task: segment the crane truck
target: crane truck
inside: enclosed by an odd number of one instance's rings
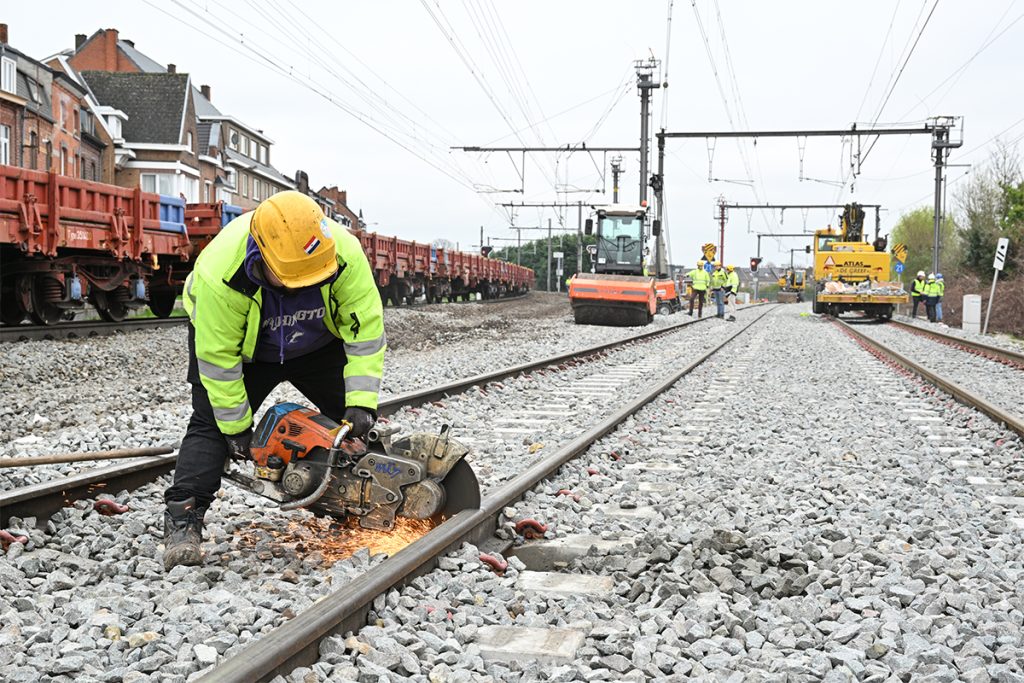
[[[642,326],[650,323],[657,309],[658,302],[655,279],[646,274],[646,229],[647,209],[645,205],[612,204],[594,207],[594,217],[586,220],[584,230],[587,235],[597,234],[596,247],[592,252],[593,273],[577,273],[569,282],[569,296],[575,322],[579,324],[614,326]],[[651,233],[656,237],[661,227],[655,220]]]
[[[814,252],[814,272],[815,288],[812,309],[814,313],[837,316],[844,312],[857,311],[885,320],[890,319],[897,304],[906,303],[910,300],[899,281],[891,281],[892,256],[886,252],[887,240],[876,233],[874,241],[869,243],[864,234],[864,210],[858,203],[845,205],[841,220],[841,228],[837,231],[831,228],[815,231]]]

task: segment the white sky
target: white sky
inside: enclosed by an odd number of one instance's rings
[[[634,58],[665,57],[667,1],[603,0],[498,2],[494,0],[339,2],[311,1],[144,0],[102,3],[63,2],[42,22],[33,2],[7,3],[4,14],[13,47],[40,58],[73,45],[73,35],[111,26],[151,57],[212,86],[214,103],[222,110],[264,130],[275,141],[271,162],[287,175],[306,169],[314,186],[338,184],[377,231],[423,242],[443,237],[467,247],[478,242],[480,225],[491,237],[513,237],[508,217],[491,205],[501,201],[604,201],[600,194],[557,193],[566,186],[600,189],[604,155],[560,157],[554,186],[556,155],[539,155],[526,163],[525,194],[477,193],[473,183],[503,189],[520,186],[510,158],[448,151],[451,145],[544,144],[636,145],[639,134],[639,105],[631,69]],[[668,130],[839,128],[872,121],[891,78],[935,2],[939,2],[879,120],[884,123],[920,122],[930,115],[964,115],[964,147],[951,155],[951,164],[985,162],[995,137],[1018,141],[1024,134],[1024,3],[1019,0],[919,0],[811,1],[700,0],[674,3],[668,89],[655,95],[653,127],[660,127],[666,94]],[[717,178],[755,181],[753,185],[709,181],[708,149],[704,140],[670,142],[666,166],[668,225],[674,262],[695,260],[700,243],[717,240],[715,199],[722,194],[731,202],[881,203],[883,232],[888,232],[903,211],[931,204],[933,177],[927,136],[882,138],[867,160],[855,192],[835,186],[849,162],[837,139],[810,139],[804,151],[803,176],[832,182],[800,181],[800,147],[794,138],[741,143],[750,166],[749,176],[733,140],[718,141],[710,173]],[[801,232],[805,216],[789,210],[780,229],[777,213],[732,211],[727,229],[727,260],[743,265],[756,249],[752,232]],[[621,200],[637,201],[638,157],[627,153]],[[458,178],[453,180],[331,103],[329,97]],[[762,240],[766,259],[784,263],[799,241]],[[730,123],[698,25],[699,14],[733,118]],[[519,225],[545,225],[552,212],[520,210]],[[460,41],[472,73],[436,25],[435,18]],[[816,210],[807,217],[807,230],[825,225],[832,213]],[[739,113],[725,54],[727,44],[743,113]],[[956,70],[1003,30],[961,73]],[[950,182],[967,170],[951,168]],[[518,86],[510,86],[506,74],[515,73]],[[575,229],[575,208],[565,222]]]

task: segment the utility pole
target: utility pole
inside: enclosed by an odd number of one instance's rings
[[[485,252],[484,251],[484,227],[482,224],[480,227],[480,242],[479,242],[481,253]]]
[[[637,74],[637,86],[641,100],[640,160],[640,184],[639,199],[641,206],[645,205],[647,198],[648,176],[648,159],[650,143],[650,135],[649,126],[651,91],[660,87],[660,83],[653,80],[653,72],[660,62],[653,59],[647,60],[640,60],[635,63]]]
[[[760,262],[761,254],[761,238],[764,237],[809,237],[814,238],[813,234],[809,233],[757,233],[757,252],[756,257]],[[754,280],[754,297],[757,301],[759,290],[759,276],[752,272],[751,274]]]
[[[552,237],[551,218],[548,218],[547,254],[547,263],[546,267],[547,279],[547,290],[548,292],[552,291],[551,284],[551,272],[552,250],[552,245],[551,241]]]
[[[577,238],[577,266],[576,273],[582,273],[583,253],[583,229],[582,206],[582,201],[578,201],[578,215]]]
[[[613,203],[618,203],[619,180],[622,169],[623,156],[617,155],[611,158],[610,162],[611,166],[613,181]]]
[[[718,261],[725,263],[725,258],[724,245],[725,239],[726,209],[726,202],[724,196],[720,196],[718,199],[718,204],[719,212],[718,216],[720,231],[720,237]]]
[[[936,126],[932,141],[933,158],[935,170],[934,215],[933,254],[932,265],[932,273],[940,272],[939,266],[940,256],[940,230],[942,218],[943,196],[943,176],[950,149],[959,148],[962,144],[962,139],[958,141],[951,141],[949,133],[953,122],[952,117],[944,117],[946,125],[942,127]]]

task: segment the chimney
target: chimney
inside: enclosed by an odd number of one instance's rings
[[[118,29],[106,29],[103,36],[104,40],[104,70],[113,71],[117,71],[118,59],[118,49],[117,45],[119,38]]]
[[[8,23],[0,23],[0,43],[7,44],[8,42]]]
[[[87,38],[86,34],[75,34],[75,49],[76,51],[86,42]]]
[[[204,84],[200,86],[201,93],[207,100],[212,102],[211,93],[211,89],[209,85]]]
[[[167,73],[171,74],[175,74],[176,72],[176,65],[172,63],[168,63],[170,64],[167,64]]]

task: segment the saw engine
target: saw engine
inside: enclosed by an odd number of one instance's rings
[[[447,424],[437,434],[420,433],[398,436],[396,426],[378,424],[368,433],[366,442],[356,439],[345,441],[350,425],[337,423],[316,411],[294,403],[281,403],[268,410],[255,429],[251,446],[251,474],[242,472],[228,464],[225,477],[248,490],[277,502],[284,511],[306,507],[316,514],[324,514],[340,519],[354,516],[363,529],[393,530],[396,517],[440,520],[464,509],[480,507],[480,491],[475,475],[465,458],[470,449],[449,436],[450,428]]]

